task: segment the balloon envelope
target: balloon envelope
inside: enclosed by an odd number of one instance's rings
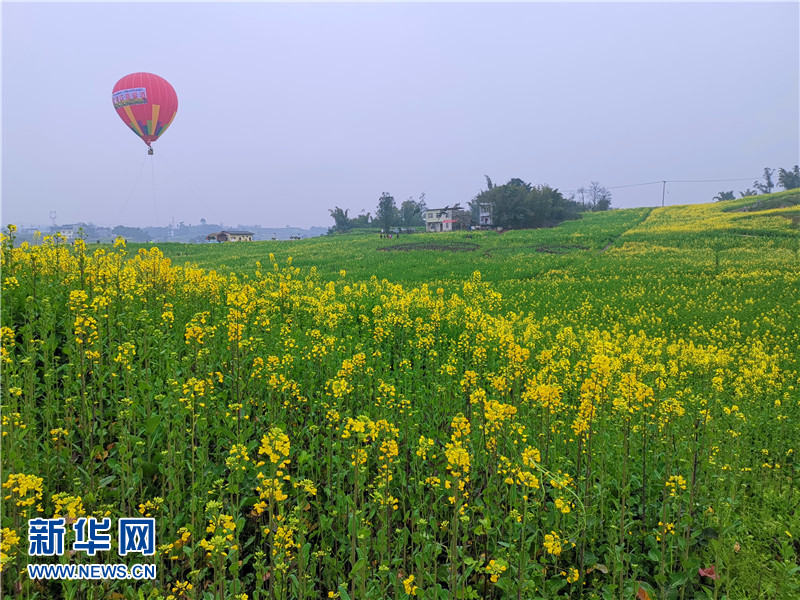
[[[172,122],[177,111],[178,103],[175,90],[165,79],[150,73],[140,72],[127,75],[119,80],[113,88],[112,101],[119,117],[149,146],[162,135]]]

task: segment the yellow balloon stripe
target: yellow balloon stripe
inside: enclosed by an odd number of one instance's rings
[[[157,127],[157,122],[160,109],[160,105],[152,105],[152,117],[149,134],[152,135],[156,135]]]
[[[130,120],[130,124],[136,131],[142,137],[144,134],[136,121],[131,109],[129,106],[125,106],[124,109],[126,114]]]

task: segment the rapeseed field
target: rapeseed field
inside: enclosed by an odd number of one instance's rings
[[[800,495],[796,454],[800,449],[800,193],[774,194],[769,208],[751,198],[706,205],[610,211],[547,230],[404,235],[393,240],[353,234],[298,241],[204,246],[89,246],[46,236],[36,244],[16,244],[12,225],[2,240],[2,590],[8,597],[114,599],[529,599],[580,598],[626,599],[800,598]],[[155,519],[155,554],[75,553],[73,524],[90,517],[113,520],[136,517]],[[157,577],[148,580],[62,581],[29,578],[25,565],[32,564],[146,563],[157,566]],[[29,520],[64,518],[67,551],[48,557],[29,556]]]

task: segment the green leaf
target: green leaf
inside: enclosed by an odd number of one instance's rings
[[[355,577],[358,573],[367,563],[367,558],[362,558],[357,560],[355,564],[349,573],[349,577],[351,578]]]
[[[718,539],[719,535],[718,531],[712,527],[707,527],[701,531],[704,538],[709,539]]]
[[[677,587],[682,586],[689,580],[689,576],[685,573],[680,572],[678,573],[674,573],[670,575],[669,582],[670,587]]]
[[[307,543],[301,548],[300,555],[300,567],[303,572],[307,570],[309,559],[311,547],[311,543]]]
[[[246,497],[242,499],[241,504],[241,506],[252,506],[259,502],[259,497],[253,496],[249,496],[251,497]]]
[[[699,558],[695,557],[691,557],[682,562],[683,567],[688,573],[692,574],[697,572],[701,565]]]
[[[148,436],[152,435],[155,431],[161,421],[160,415],[154,415],[147,419],[145,426],[145,430]]]
[[[148,478],[153,477],[158,471],[158,465],[153,462],[146,462],[141,465],[142,473],[143,477]]]
[[[553,578],[547,581],[546,586],[550,597],[555,597],[558,591],[567,585],[566,580],[561,578]]]

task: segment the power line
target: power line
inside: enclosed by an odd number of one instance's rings
[[[754,178],[740,179],[721,179],[699,180],[667,180],[668,183],[702,183],[721,182],[744,181],[756,181],[760,178],[758,177]]]
[[[657,181],[644,183],[630,184],[625,185],[615,186],[606,187],[606,189],[617,189],[622,188],[643,186],[656,184],[664,182],[661,180]],[[577,189],[570,190],[564,190],[563,193],[568,193],[577,192]]]
[[[690,180],[662,180],[644,183],[632,184],[616,186],[610,186],[606,189],[615,189],[640,186],[651,185],[661,183],[701,183],[724,182],[751,181],[758,180],[758,176],[754,178],[720,179]]]
[[[675,183],[701,183],[724,182],[756,181],[760,178],[758,176],[754,178],[719,179],[691,180],[662,180],[640,183],[612,186],[604,186],[608,189],[619,189],[633,187],[645,186],[658,184]],[[571,190],[564,190],[564,193],[578,192],[576,188]]]
[[[661,180],[657,181],[644,183],[632,184],[608,187],[607,189],[617,189],[622,188],[642,186],[651,185],[664,182],[662,181],[664,180]]]

